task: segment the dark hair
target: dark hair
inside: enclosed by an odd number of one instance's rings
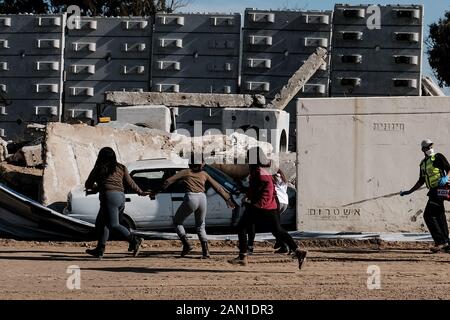
[[[284,173],[281,169],[278,169],[277,173],[273,175],[275,181],[276,183],[275,177],[276,179],[277,174],[280,174],[281,180],[284,181],[282,182],[286,184],[288,182]]]
[[[117,160],[116,155],[113,149],[109,147],[103,147],[99,152],[94,168],[97,172],[98,176],[101,180],[106,178],[113,173],[116,169],[118,164]]]

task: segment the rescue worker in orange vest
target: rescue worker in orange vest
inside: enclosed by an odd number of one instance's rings
[[[421,141],[421,147],[425,157],[420,164],[420,175],[418,180],[414,186],[409,190],[400,192],[400,196],[404,196],[412,193],[417,190],[425,183],[429,190],[428,195],[429,199],[425,208],[424,215],[424,219],[434,241],[436,245],[429,250],[433,253],[444,252],[450,253],[449,238],[449,233],[448,226],[445,214],[444,199],[438,196],[438,188],[446,185],[449,181],[448,175],[450,171],[450,165],[445,156],[440,153],[435,153],[433,147],[433,142],[429,139]]]

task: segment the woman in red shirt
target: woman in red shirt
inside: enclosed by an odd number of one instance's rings
[[[239,255],[236,259],[228,260],[231,264],[247,265],[248,245],[247,238],[248,230],[251,230],[254,224],[263,223],[267,225],[276,238],[287,244],[294,253],[298,260],[300,270],[306,258],[307,252],[299,249],[297,244],[289,234],[280,226],[280,217],[278,213],[278,207],[276,199],[276,193],[271,173],[269,169],[270,163],[260,147],[249,149],[247,156],[249,162],[250,170],[249,189],[247,193],[246,201],[243,203],[246,208],[238,224],[239,250]]]

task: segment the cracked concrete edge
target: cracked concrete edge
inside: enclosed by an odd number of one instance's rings
[[[149,92],[133,92],[111,91],[105,93],[105,102],[112,105],[119,106],[159,105],[163,105],[167,107],[192,107],[215,108],[225,108],[229,107],[238,108],[261,107],[265,106],[266,102],[264,96],[260,95],[234,94],[214,94],[192,93],[171,93]]]

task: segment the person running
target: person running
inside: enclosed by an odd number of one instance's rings
[[[182,203],[176,212],[174,219],[175,230],[181,241],[183,246],[182,248],[181,257],[185,256],[192,251],[192,247],[188,240],[183,224],[184,220],[194,212],[196,229],[202,248],[202,258],[209,258],[208,240],[205,228],[205,220],[207,212],[207,201],[205,191],[205,184],[209,183],[213,188],[225,201],[229,208],[235,208],[234,202],[230,194],[223,189],[207,172],[203,171],[204,165],[204,161],[200,164],[195,164],[192,157],[189,169],[182,170],[173,176],[167,179],[163,184],[160,190],[152,192],[155,194],[167,188],[175,182],[180,181],[185,185],[186,192]]]
[[[136,236],[129,230],[119,223],[120,212],[123,212],[125,205],[125,196],[124,191],[126,186],[141,196],[146,196],[151,194],[148,192],[143,192],[130,176],[125,166],[117,162],[116,155],[113,149],[109,147],[104,147],[99,152],[96,162],[85,183],[86,193],[96,193],[97,189],[99,191],[100,209],[96,218],[95,227],[98,238],[97,248],[91,249],[87,249],[86,253],[98,258],[102,258],[109,235],[110,231],[114,231],[129,242],[131,251],[133,251],[134,256],[138,255],[142,239]]]
[[[245,210],[237,226],[239,242],[239,256],[228,261],[230,264],[247,265],[248,261],[247,257],[248,253],[247,233],[255,223],[264,223],[269,227],[276,238],[281,240],[288,245],[298,259],[298,265],[300,270],[306,259],[307,251],[301,250],[291,236],[280,226],[280,217],[278,213],[278,208],[276,200],[276,194],[272,176],[269,171],[270,162],[264,154],[261,148],[257,147],[249,150],[247,156],[250,167],[249,189],[246,198],[244,202]]]
[[[278,169],[277,173],[272,176],[273,180],[277,197],[276,197],[278,212],[280,216],[287,210],[289,202],[287,191],[288,185],[287,180],[282,170]],[[248,253],[249,255],[253,254],[254,250],[254,241],[256,234],[256,228],[255,223],[252,227],[247,230],[248,238]],[[284,242],[277,238],[273,249],[279,249],[274,252],[283,254],[286,253],[290,254],[291,252],[288,247]]]

